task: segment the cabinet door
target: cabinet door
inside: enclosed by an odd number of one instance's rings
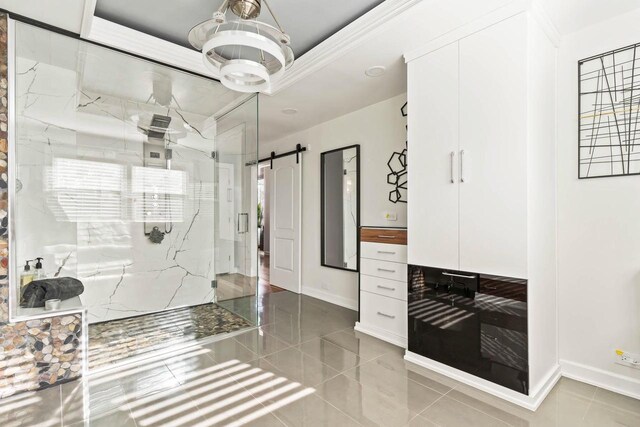
[[[460,269],[526,279],[527,233],[526,102],[527,57],[526,16],[522,14],[474,34],[460,41],[460,212],[459,220],[460,234]]]
[[[408,262],[412,264],[445,268],[458,269],[458,173],[457,169],[458,135],[458,44],[454,43],[408,63],[408,151],[409,155],[408,168]]]

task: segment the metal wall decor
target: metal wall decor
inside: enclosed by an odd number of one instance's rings
[[[640,174],[640,133],[637,128],[640,117],[640,76],[636,76],[636,69],[640,69],[640,58],[638,50],[640,43],[581,60],[579,66],[579,152],[578,159],[579,179],[613,176],[636,175]]]
[[[398,203],[407,203],[407,144],[405,141],[405,148],[400,152],[393,152],[387,164],[390,172],[387,176],[387,183],[395,187],[389,193],[389,201],[395,204]],[[401,113],[402,117],[407,117],[407,102],[401,107]]]

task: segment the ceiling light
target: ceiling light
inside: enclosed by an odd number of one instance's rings
[[[382,66],[372,66],[365,71],[365,74],[370,77],[378,77],[383,75],[386,71],[386,67]]]
[[[283,114],[289,115],[293,115],[297,113],[298,111],[297,109],[293,108],[284,108],[282,111]]]
[[[224,0],[218,10],[213,14],[212,18],[197,25],[189,33],[189,42],[197,49],[202,51],[204,64],[225,86],[233,90],[243,92],[258,92],[269,90],[274,82],[293,64],[294,58],[289,36],[285,33],[266,0]],[[276,23],[277,28],[256,20],[260,13],[263,2]],[[227,13],[230,9],[232,13],[231,20],[227,20]]]

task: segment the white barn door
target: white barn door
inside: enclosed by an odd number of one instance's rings
[[[274,159],[269,192],[271,213],[270,254],[270,283],[296,293],[301,293],[301,269],[300,265],[301,255],[301,176],[302,162],[297,163],[294,154],[278,159]]]

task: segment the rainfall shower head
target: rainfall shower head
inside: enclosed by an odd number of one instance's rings
[[[149,138],[164,139],[172,119],[172,117],[155,114],[153,114],[150,125],[147,131],[147,135]]]
[[[186,136],[187,132],[187,128],[180,117],[152,113],[146,112],[144,113],[137,113],[132,116],[132,120],[139,132],[148,136],[149,140],[158,140],[162,141],[167,140],[175,141]]]

